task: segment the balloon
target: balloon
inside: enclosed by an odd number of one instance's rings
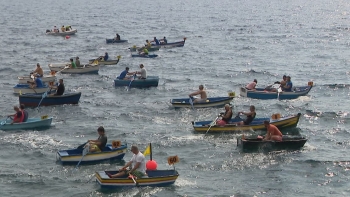
[[[146,164],[147,171],[148,170],[156,170],[157,168],[157,164],[155,160],[149,160]]]
[[[68,39],[71,37],[67,35],[65,38]]]

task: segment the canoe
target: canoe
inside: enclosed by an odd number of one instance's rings
[[[160,48],[160,46],[158,45],[156,46],[146,47],[148,51],[150,52],[154,51],[158,51]],[[140,51],[142,51],[145,47],[138,47],[134,46],[130,48],[129,48],[131,52]]]
[[[28,118],[28,120],[26,122],[18,123],[11,124],[12,120],[8,119],[6,122],[6,119],[0,120],[0,130],[22,130],[31,129],[46,128],[51,126],[52,120],[53,118],[51,117],[43,116],[40,118]]]
[[[185,37],[183,41],[182,41],[170,43],[157,45],[153,44],[151,45],[154,46],[160,46],[162,48],[168,48],[179,47],[183,47],[185,43],[186,38]]]
[[[302,148],[307,141],[308,140],[304,137],[300,136],[283,136],[281,141],[263,141],[262,139],[254,138],[247,138],[241,137],[237,138],[237,146],[244,152],[248,152],[261,151],[265,152],[283,150],[297,150]]]
[[[124,43],[128,41],[129,40],[120,40],[110,39],[106,39],[106,43],[108,44],[119,43]]]
[[[49,90],[49,86],[44,86],[40,88],[30,88],[29,84],[17,84],[17,85],[13,87],[14,93],[17,94],[28,94],[26,93],[35,94],[41,94]]]
[[[168,186],[169,185],[174,184],[179,175],[179,173],[175,170],[147,170],[146,172],[148,176],[143,177],[141,178],[135,179],[136,183],[136,185],[133,180],[128,178],[129,177],[117,178],[109,178],[109,176],[105,173],[114,174],[118,172],[116,171],[99,171],[95,173],[96,179],[102,189],[107,189],[125,187],[130,187],[139,186],[143,187],[147,186],[154,187]]]
[[[121,147],[114,148],[111,144],[107,144],[105,148],[100,152],[95,152],[86,154],[80,164],[90,164],[99,162],[107,160],[112,160],[117,159],[122,160],[127,150],[127,145],[126,143],[119,146]],[[68,164],[74,165],[78,163],[81,159],[82,157],[82,153],[83,149],[70,149],[68,150],[59,150],[57,153],[56,158],[57,162],[61,163],[63,165],[70,165]]]
[[[49,69],[52,71],[57,71],[55,72],[61,71],[61,73],[66,74],[98,74],[98,73],[100,66],[96,64],[91,64],[83,65],[82,67],[74,68],[68,68],[65,66],[71,63],[55,63],[53,64],[49,64]]]
[[[76,92],[78,93],[66,93],[60,96],[48,96],[43,99],[42,99],[42,95],[38,94],[25,94],[19,95],[19,102],[20,104],[24,104],[27,107],[37,107],[39,104],[40,103],[40,106],[60,105],[69,104],[78,104],[79,101],[81,96],[81,92]]]
[[[145,55],[135,54],[130,55],[133,57],[149,58],[154,58],[158,56],[158,55],[155,54],[151,55]]]
[[[43,81],[42,82],[46,83],[48,82],[52,82],[56,80],[56,76],[54,75],[45,75],[42,77],[39,78]],[[27,84],[27,81],[32,81],[34,80],[30,77],[32,76],[20,76],[18,77],[19,83],[20,84]]]
[[[62,36],[71,35],[75,35],[73,34],[77,33],[77,29],[71,29],[73,30],[63,32],[62,33],[60,29],[59,32],[51,32],[53,31],[49,32],[46,32],[46,35]]]
[[[281,129],[290,127],[294,127],[298,124],[301,113],[297,113],[299,114],[283,117],[274,117],[275,113],[271,118],[255,118],[251,124],[249,125],[236,126],[235,123],[243,120],[238,117],[234,117],[236,118],[231,119],[230,123],[223,126],[216,125],[212,126],[208,132],[214,133],[223,132],[239,132],[243,131],[262,130],[266,130],[266,129],[263,123],[265,120],[269,120],[271,124],[272,124]],[[202,132],[206,133],[209,128],[209,125],[213,122],[211,121],[201,121],[193,122],[192,120],[192,123],[193,127],[196,132]]]
[[[256,88],[256,91],[248,90],[244,87],[241,87],[240,90],[240,94],[241,96],[255,99],[278,99],[282,100],[289,99],[295,99],[301,96],[304,96],[308,94],[312,87],[313,86],[300,86],[302,87],[297,87],[293,88],[293,91],[289,92],[282,92],[278,93],[276,92],[272,92],[264,91],[264,88]]]
[[[104,59],[100,60],[97,61],[99,65],[116,65],[118,64],[120,59],[119,58],[115,60],[109,60],[105,61]],[[89,64],[91,64],[97,59],[90,59],[89,62]]]
[[[137,78],[131,82],[130,80],[122,80],[118,79],[118,78],[114,80],[115,87],[128,86],[135,88],[144,88],[153,87],[157,87],[159,82],[159,77],[157,76],[148,76],[147,79],[139,79]]]
[[[226,104],[228,104],[232,101],[234,97],[210,97],[212,98],[207,98],[206,102],[202,103],[193,103],[193,107],[196,108],[214,107],[218,107],[223,106]],[[170,102],[171,103],[173,107],[178,108],[188,107],[188,108],[192,107],[189,101],[189,98],[181,98],[179,99],[171,99]]]

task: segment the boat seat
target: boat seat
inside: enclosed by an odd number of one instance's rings
[[[67,151],[59,151],[60,156],[69,156],[69,155]]]

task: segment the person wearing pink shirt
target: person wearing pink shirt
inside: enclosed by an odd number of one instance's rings
[[[255,78],[254,81],[250,83],[246,86],[246,89],[251,90],[255,90],[255,88],[257,84],[257,80]]]

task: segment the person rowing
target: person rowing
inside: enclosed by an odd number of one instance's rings
[[[255,106],[253,105],[250,106],[250,111],[248,112],[242,112],[244,111],[238,112],[238,117],[241,114],[246,115],[246,119],[237,123],[237,126],[248,125],[253,121],[256,115]]]
[[[190,94],[189,95],[189,96],[192,100],[193,96],[198,95],[200,95],[200,98],[195,98],[193,101],[193,103],[201,103],[206,102],[207,98],[207,94],[205,90],[204,91],[204,87],[203,85],[199,85],[199,90]]]
[[[137,71],[133,74],[140,74],[139,79],[146,79],[147,77],[147,72],[143,64],[141,64],[139,65],[141,70],[139,71]]]
[[[129,67],[126,67],[124,71],[118,76],[120,77],[116,77],[120,80],[129,80],[131,76],[132,75],[136,74],[132,72],[129,72]]]
[[[102,59],[105,61],[107,61],[109,58],[109,56],[107,52],[106,51],[104,56],[100,56],[99,59],[99,60],[103,60]]]
[[[63,81],[63,79],[59,79],[59,83],[57,87],[50,85],[50,89],[56,89],[56,93],[49,95],[52,96],[60,96],[64,94],[65,88]]]
[[[97,131],[99,135],[98,139],[96,140],[88,140],[89,146],[89,152],[101,152],[105,147],[107,143],[107,136],[105,135],[105,131],[104,127],[100,126],[101,127],[98,127]]]
[[[40,77],[35,77],[34,80],[34,82],[30,81],[27,81],[28,84],[29,82],[30,88],[34,89],[32,88],[40,88],[44,87],[43,83]]]
[[[14,108],[15,114],[8,115],[9,118],[10,116],[11,120],[13,116],[13,120],[11,124],[18,123],[22,123],[25,117],[24,113],[22,113],[24,112],[20,110],[18,106],[14,106]]]
[[[255,79],[254,78],[253,82],[252,82],[246,85],[248,86],[244,87],[248,90],[254,90],[254,92],[257,84],[257,80]]]
[[[43,72],[42,68],[41,68],[39,63],[37,63],[36,67],[36,71],[35,69],[31,74],[32,74],[36,77],[43,77]]]
[[[155,43],[155,45],[159,45],[160,44],[157,38],[155,36],[154,39],[155,40],[151,41]]]
[[[224,126],[224,125],[228,124],[232,117],[233,113],[231,108],[229,104],[225,104],[224,109],[225,109],[225,113],[221,114],[220,115],[221,119],[216,121],[216,124],[220,126]]]
[[[267,132],[264,138],[262,136],[258,136],[258,139],[262,139],[262,137],[264,141],[270,141],[268,140],[277,141],[282,141],[282,138],[283,136],[280,130],[274,125],[270,124],[269,120],[265,120],[264,123],[264,125],[267,130]]]
[[[115,38],[113,38],[117,41],[120,41],[121,39],[119,34],[117,33]]]

